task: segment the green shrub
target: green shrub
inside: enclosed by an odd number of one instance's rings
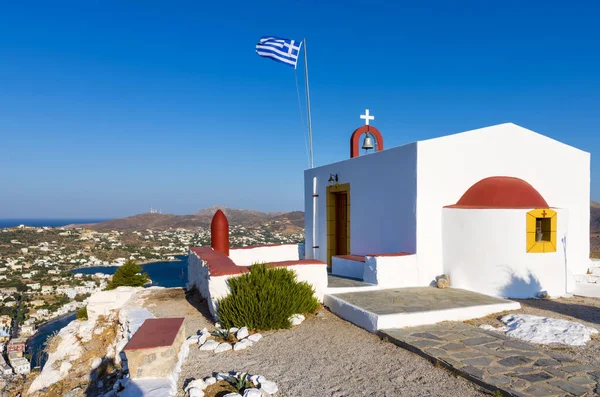
[[[230,278],[228,282],[231,292],[228,296],[219,300],[217,312],[219,320],[225,328],[246,326],[253,330],[265,330],[287,328],[291,326],[289,317],[294,314],[315,313],[319,306],[319,302],[314,296],[314,288],[306,282],[298,282],[295,272],[285,268],[273,268],[263,264],[252,265],[249,272],[237,277]]]
[[[142,273],[142,267],[138,265],[132,260],[128,260],[118,269],[116,271],[106,289],[114,289],[120,286],[140,287],[145,285],[149,280],[147,273]]]
[[[86,320],[88,319],[87,306],[85,306],[83,307],[77,311],[76,318],[80,320]]]

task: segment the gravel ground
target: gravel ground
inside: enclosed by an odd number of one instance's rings
[[[462,396],[480,396],[489,394],[467,381],[431,364],[427,361],[337,317],[324,309],[316,316],[311,316],[301,325],[292,329],[262,334],[266,337],[248,350],[237,352],[229,352],[217,355],[192,348],[179,379],[179,396],[184,396],[183,387],[190,379],[207,377],[216,371],[228,372],[232,370],[264,375],[278,384],[281,396]],[[185,296],[182,289],[151,290],[144,298],[144,305],[158,317],[185,316],[186,333],[191,336],[203,327],[214,328],[205,303],[197,296]],[[539,299],[518,300],[522,306],[521,310],[510,312],[564,319],[577,322],[600,329],[600,298],[574,297],[549,300]],[[600,337],[596,335],[586,347],[570,347],[562,345],[538,345],[542,350],[560,352],[580,362],[600,367]],[[509,312],[505,312],[466,322],[473,325],[490,324],[497,327],[503,325],[498,319]]]
[[[572,321],[580,323],[600,330],[600,299],[575,296],[571,298],[547,299],[530,299],[522,300],[512,299],[520,302],[522,307],[520,310],[496,314],[484,318],[467,321],[467,323],[478,326],[481,324],[489,324],[497,327],[505,325],[498,319],[507,313],[515,313],[535,315]],[[560,352],[580,362],[598,367],[600,367],[600,334],[596,334],[586,346],[576,347],[555,344],[551,345],[538,345],[542,350],[549,351]]]
[[[292,329],[263,333],[264,338],[255,345],[244,351],[217,354],[200,351],[193,345],[179,377],[179,396],[185,396],[183,389],[189,380],[209,376],[214,372],[240,371],[263,375],[277,383],[280,389],[279,396],[286,397],[295,396],[327,397],[358,396],[439,396],[464,397],[490,395],[483,390],[420,357],[381,339],[375,335],[353,325],[323,309],[315,316],[310,316],[299,326]],[[214,329],[205,303],[197,296],[185,296],[182,289],[151,290],[143,298],[145,307],[158,317],[170,317],[185,316],[186,333],[191,336],[204,327]]]
[[[228,372],[232,370],[264,375],[267,379],[275,381],[280,389],[280,396],[472,396],[486,395],[469,382],[433,365],[425,360],[339,318],[324,309],[315,316],[311,316],[298,327],[266,334],[261,341],[244,351],[218,354],[204,352],[193,347],[182,371],[179,381],[179,387],[182,391],[186,379],[207,377],[216,371]]]

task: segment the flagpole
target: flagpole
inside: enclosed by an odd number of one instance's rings
[[[305,82],[307,101],[307,111],[308,123],[309,145],[310,168],[314,168],[313,154],[312,137],[312,124],[311,119],[310,96],[308,75],[307,50],[306,43],[306,38],[304,38],[304,55],[305,77]]]

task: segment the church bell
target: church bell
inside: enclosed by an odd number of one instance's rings
[[[367,133],[365,137],[361,148],[367,151],[374,148],[373,141],[373,140],[369,133]]]

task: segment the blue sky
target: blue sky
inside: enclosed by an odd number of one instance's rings
[[[273,35],[308,40],[308,49],[316,166],[347,158],[349,136],[362,122],[358,116],[369,107],[389,147],[418,140],[511,121],[592,153],[592,198],[600,201],[600,171],[598,126],[600,121],[600,5],[596,2],[533,1],[407,2],[303,2],[63,1],[15,2],[0,4],[0,218],[31,217],[119,217],[147,211],[152,205],[168,213],[185,214],[213,205],[273,211],[303,209],[303,174],[307,161],[293,68],[256,56],[253,47],[260,36]]]

